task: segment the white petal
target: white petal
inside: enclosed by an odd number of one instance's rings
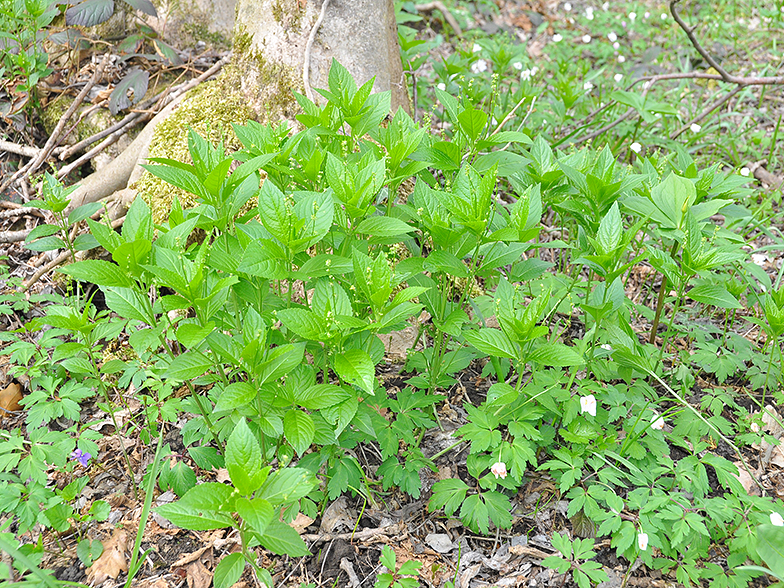
[[[784,518],[781,514],[777,512],[774,512],[770,514],[770,520],[772,525],[777,526],[784,526]]]

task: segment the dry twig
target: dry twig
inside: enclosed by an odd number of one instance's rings
[[[104,69],[109,62],[111,54],[107,53],[98,65],[90,79],[76,97],[71,105],[58,122],[44,147],[35,158],[26,165],[21,168],[0,186],[0,193],[4,192],[17,178],[25,174],[28,175],[35,173],[51,153],[56,146],[61,137],[64,127],[82,103],[93,86],[101,79]]]
[[[442,14],[447,22],[453,29],[458,37],[462,37],[463,32],[459,24],[456,19],[447,8],[440,0],[435,0],[435,1],[424,4],[415,5],[415,9],[419,12],[431,12],[434,10],[439,10]]]

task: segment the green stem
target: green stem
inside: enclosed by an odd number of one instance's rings
[[[655,344],[655,340],[666,293],[667,279],[666,275],[662,274],[662,281],[657,302],[656,310],[649,341],[650,344]],[[670,254],[671,258],[675,259],[679,245],[678,241],[675,241],[671,249]]]
[[[139,555],[142,540],[146,525],[149,519],[154,491],[160,469],[161,453],[163,445],[163,429],[159,428],[158,442],[150,473],[148,485],[145,490],[145,499],[135,540],[131,560],[128,567],[128,576],[125,584],[125,588],[130,588],[134,578],[138,572],[142,564],[143,560]]]

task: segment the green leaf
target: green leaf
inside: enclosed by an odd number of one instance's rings
[[[149,300],[145,297],[143,297],[135,290],[128,288],[119,288],[105,287],[103,289],[107,306],[121,317],[127,319],[138,320],[152,326],[156,323]]]
[[[356,232],[360,234],[367,234],[376,237],[394,237],[413,232],[417,229],[410,226],[398,218],[383,216],[374,216],[365,219],[358,224]]]
[[[271,504],[265,499],[258,497],[251,499],[242,497],[237,500],[235,506],[237,512],[251,528],[251,530],[257,533],[264,533],[267,527],[274,517],[275,512]]]
[[[289,309],[282,309],[277,311],[277,317],[285,326],[296,334],[305,339],[313,341],[319,341],[325,337],[325,328],[320,319],[312,312],[308,310],[299,308],[291,308]]]
[[[226,447],[226,466],[233,484],[242,495],[249,495],[258,490],[264,481],[265,474],[261,468],[262,458],[261,451],[257,440],[243,418],[237,424],[229,437]]]
[[[214,588],[228,588],[237,582],[241,576],[245,568],[246,563],[241,552],[229,554],[222,559],[215,568],[213,578]]]
[[[303,390],[295,390],[294,395],[295,402],[304,408],[311,410],[317,410],[337,405],[350,397],[348,393],[339,386],[327,384],[318,384],[309,387]]]
[[[79,206],[68,215],[68,224],[72,225],[88,218],[103,208],[103,204],[100,202],[94,202]]]
[[[264,498],[274,506],[290,504],[306,496],[315,487],[316,481],[312,473],[302,468],[288,467],[277,471],[270,475],[262,487],[258,495]]]
[[[346,382],[355,385],[370,395],[374,394],[375,386],[376,382],[375,377],[375,367],[368,353],[362,350],[354,349],[345,352],[337,354],[332,358],[333,368],[340,378]]]
[[[287,439],[300,457],[309,449],[313,441],[315,434],[315,427],[312,417],[303,411],[296,409],[290,409],[283,418],[284,433]]]
[[[518,352],[515,346],[503,332],[497,329],[487,328],[482,328],[477,331],[466,331],[463,333],[466,340],[478,350],[491,356],[502,357],[512,359],[516,358]]]
[[[460,124],[460,128],[464,132],[471,142],[475,142],[477,138],[482,132],[487,122],[488,115],[482,110],[475,108],[463,110],[457,117]]]
[[[214,410],[217,412],[236,409],[241,407],[250,405],[257,395],[257,389],[247,382],[235,382],[227,386],[220,395],[217,402]]]
[[[584,361],[583,357],[573,348],[557,342],[555,343],[549,343],[536,347],[526,358],[526,360],[532,362],[554,367],[569,367],[582,365]]]
[[[103,546],[101,541],[85,539],[78,543],[76,552],[79,559],[84,565],[86,567],[90,567],[93,563],[103,552]]]
[[[601,220],[597,234],[597,241],[601,249],[599,253],[606,254],[613,252],[620,245],[623,229],[623,225],[617,202],[614,202],[605,217]]]
[[[197,509],[182,503],[182,500],[174,503],[160,506],[156,508],[156,512],[180,528],[192,530],[210,530],[231,527],[234,525],[234,520],[230,515],[216,512],[204,509]]]
[[[770,524],[763,524],[758,527],[757,532],[757,553],[773,572],[780,578],[784,578],[784,527]]]
[[[265,533],[257,538],[263,547],[279,555],[287,555],[291,557],[301,557],[311,554],[307,546],[294,528],[280,521],[272,520],[268,526]]]
[[[164,374],[164,378],[185,381],[201,376],[209,369],[213,366],[213,361],[208,357],[201,353],[193,351],[186,351],[178,356],[173,360]]]
[[[687,292],[687,296],[695,301],[725,309],[739,309],[743,307],[736,298],[723,286],[707,284],[696,286]]]

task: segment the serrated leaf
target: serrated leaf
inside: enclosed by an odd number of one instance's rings
[[[356,232],[362,234],[366,234],[377,237],[394,237],[416,231],[416,229],[410,226],[401,220],[393,217],[381,216],[375,216],[364,219],[357,227]]]
[[[193,351],[186,351],[178,356],[173,360],[164,374],[165,378],[184,381],[192,379],[202,375],[213,365],[212,360],[208,357],[201,353]]]
[[[374,395],[375,383],[375,367],[371,358],[365,351],[354,349],[333,356],[333,368],[340,378],[346,382],[353,384],[370,395]]]
[[[504,333],[498,329],[486,328],[482,328],[477,331],[468,331],[464,332],[465,339],[478,350],[483,353],[493,356],[514,359],[517,355],[517,350],[514,345]]]
[[[257,390],[250,384],[246,382],[236,382],[227,386],[221,394],[215,407],[215,412],[231,410],[250,405],[257,395]]]
[[[287,555],[291,557],[298,557],[310,555],[310,551],[305,543],[296,531],[290,526],[282,522],[274,520],[268,526],[266,532],[258,537],[259,542],[267,549],[279,555]]]
[[[312,417],[303,411],[296,409],[291,409],[285,415],[283,420],[284,432],[286,438],[300,457],[309,449],[313,441],[315,434],[315,427]]]
[[[226,466],[233,484],[242,495],[249,495],[258,490],[263,482],[264,475],[261,468],[262,456],[258,442],[243,418],[237,424],[229,437],[226,446]]]
[[[243,573],[246,563],[241,552],[229,554],[222,559],[215,568],[213,578],[214,588],[228,588],[237,582]]]
[[[527,356],[526,360],[532,362],[554,367],[569,367],[582,365],[584,361],[583,357],[572,347],[567,346],[561,343],[547,343],[536,348]]]
[[[69,265],[61,269],[60,271],[78,280],[95,284],[100,286],[119,287],[125,288],[132,286],[132,280],[115,264],[102,260],[84,260]]]
[[[742,306],[735,297],[724,286],[706,284],[697,286],[687,292],[687,296],[695,301],[725,309],[740,309]]]
[[[276,471],[274,474],[270,475],[260,490],[259,495],[266,499],[271,504],[275,506],[287,504],[294,502],[304,497],[312,490],[315,485],[315,479],[312,473],[302,468],[290,467]]]
[[[234,525],[234,519],[229,515],[204,509],[196,509],[178,502],[161,506],[156,508],[156,512],[180,528],[192,530],[210,530],[231,527]]]
[[[275,512],[271,504],[266,500],[259,497],[252,498],[254,499],[241,498],[236,501],[235,507],[237,512],[245,521],[250,526],[251,530],[257,533],[264,533],[269,524],[273,519]]]

